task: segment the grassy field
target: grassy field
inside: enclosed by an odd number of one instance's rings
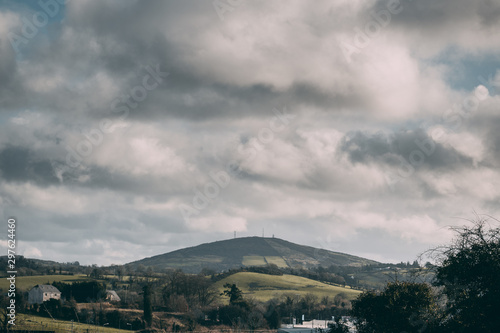
[[[215,287],[222,293],[224,283],[235,283],[243,292],[245,297],[251,297],[261,301],[266,301],[274,297],[278,297],[283,294],[302,295],[309,293],[316,295],[317,297],[328,296],[333,297],[337,294],[342,292],[346,294],[349,299],[355,299],[361,291],[326,284],[306,278],[290,275],[276,276],[250,272],[241,272],[232,275],[216,283]],[[226,297],[221,299],[228,299]]]
[[[387,282],[392,282],[396,280],[403,281],[411,281],[415,278],[411,275],[411,271],[406,269],[395,270],[393,269],[385,269],[379,271],[363,272],[355,274],[354,275],[361,283],[369,288],[380,289],[384,288]],[[428,272],[424,275],[422,271],[418,277],[416,281],[421,282],[430,282],[434,276],[433,272]]]
[[[266,262],[263,256],[244,256],[243,259],[242,264],[246,266],[265,266],[266,264]]]
[[[276,256],[266,256],[265,259],[268,264],[274,264],[281,268],[285,268],[289,266],[287,264],[285,261],[282,257]]]
[[[245,266],[264,266],[267,264],[274,264],[281,268],[289,267],[285,261],[282,257],[276,256],[244,256],[243,259],[242,264]]]
[[[78,281],[88,281],[92,279],[86,277],[86,275],[42,275],[38,276],[20,276],[16,277],[16,289],[26,291],[38,284],[49,284],[55,281],[59,282],[63,282],[70,283]],[[9,288],[9,282],[5,277],[0,280],[0,288],[5,291]]]
[[[26,329],[41,330],[52,330],[58,333],[65,333],[69,332],[80,333],[121,333],[130,332],[130,330],[111,328],[104,326],[99,326],[68,322],[70,321],[55,320],[48,318],[22,314],[18,314],[16,317],[16,324],[15,328],[18,330]]]

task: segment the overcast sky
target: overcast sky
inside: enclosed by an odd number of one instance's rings
[[[496,0],[307,1],[231,0],[201,1],[114,1],[58,0],[26,1],[0,0],[0,208],[4,221],[13,215],[17,220],[18,251],[28,257],[103,265],[120,264],[191,245],[242,236],[273,236],[311,246],[353,254],[385,262],[413,261],[422,251],[450,240],[449,226],[464,224],[463,218],[474,218],[474,212],[500,217],[500,2]],[[3,226],[1,246],[6,250],[7,226]]]

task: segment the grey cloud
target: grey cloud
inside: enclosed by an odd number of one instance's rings
[[[285,105],[304,106],[313,106],[321,109],[335,112],[344,107],[354,107],[363,105],[362,99],[355,95],[348,96],[325,92],[321,89],[310,84],[298,82],[285,90],[279,90],[268,84],[255,84],[250,86],[238,87],[200,81],[193,78],[188,86],[178,82],[179,77],[182,83],[186,78],[177,76],[175,69],[168,78],[168,82],[157,91],[152,92],[150,97],[135,110],[130,112],[130,118],[144,120],[159,119],[170,116],[197,121],[222,118],[239,118],[250,115],[255,116],[268,116],[273,108],[279,108]]]
[[[72,178],[72,186],[79,186],[83,188],[88,188],[96,190],[106,189],[126,194],[145,195],[149,196],[152,195],[160,199],[185,194],[187,185],[190,184],[189,175],[171,177],[151,175],[137,175],[133,177],[129,174],[122,172],[96,166],[91,166],[82,173],[73,173]],[[82,175],[88,176],[89,180],[83,183],[78,182],[77,177]],[[68,181],[71,174],[71,170],[68,174]]]
[[[488,160],[492,163],[494,167],[498,168],[500,165],[500,128],[498,120],[494,123],[495,125],[490,128],[487,133],[485,142],[487,146],[489,154],[488,155]]]
[[[25,148],[19,147],[5,147],[0,153],[0,169],[2,178],[8,181],[17,181],[19,182],[32,181],[40,185],[46,185],[59,183],[59,181],[55,174],[54,168],[49,160],[35,157],[32,151]]]
[[[489,25],[494,25],[498,19],[498,5],[494,1],[486,0],[473,1],[463,0],[443,0],[439,1],[427,0],[414,1],[400,0],[401,12],[392,16],[392,22],[411,28],[417,29],[428,32],[445,29],[445,30],[460,29],[460,25],[455,24],[458,22],[468,22],[477,15],[481,18],[481,23]],[[389,3],[396,1],[379,0],[374,5],[373,10],[377,11],[386,9]]]
[[[10,110],[22,104],[21,102],[24,96],[25,97],[23,85],[18,74],[18,68],[14,52],[8,40],[0,37],[0,112],[3,111]]]
[[[144,66],[153,66],[159,63],[163,71],[168,71],[170,75],[160,87],[149,93],[147,98],[135,109],[130,110],[129,119],[143,121],[156,121],[171,117],[200,121],[225,118],[238,118],[248,115],[268,115],[272,108],[284,105],[300,105],[317,107],[328,111],[351,107],[359,108],[366,105],[366,99],[357,92],[346,94],[335,91],[326,91],[314,82],[295,81],[288,89],[281,90],[266,82],[256,82],[243,87],[220,82],[215,78],[193,70],[187,63],[185,59],[193,56],[191,50],[179,45],[175,40],[169,40],[165,29],[179,29],[178,24],[198,35],[205,27],[211,27],[219,23],[211,3],[168,1],[128,2],[123,5],[105,1],[84,3],[74,9],[70,6],[62,30],[72,29],[72,38],[68,39],[59,34],[53,40],[32,44],[27,57],[37,66],[33,68],[33,77],[60,73],[64,81],[57,87],[47,92],[25,90],[24,97],[15,101],[25,108],[35,108],[59,114],[70,119],[76,115],[83,120],[88,117],[99,118],[113,116],[111,102],[141,82],[144,75]],[[92,86],[82,88],[79,84],[101,73],[107,74],[113,86],[118,88],[118,96],[108,96],[103,100],[88,97],[92,92]],[[194,18],[190,23],[182,22],[180,12]],[[108,15],[113,10],[114,16]]]
[[[500,4],[498,1],[490,0],[486,0],[482,1],[479,1],[477,12],[482,19],[482,23],[486,26],[490,26],[497,25],[500,20]]]
[[[422,129],[401,131],[388,135],[381,132],[374,134],[366,134],[359,131],[353,132],[344,137],[340,145],[340,149],[349,156],[350,160],[354,163],[361,163],[376,162],[394,166],[400,165],[400,158],[404,158],[408,162],[413,151],[421,151],[425,159],[424,167],[442,172],[453,169],[471,167],[473,163],[472,159],[463,155],[454,149],[446,147],[430,138]]]

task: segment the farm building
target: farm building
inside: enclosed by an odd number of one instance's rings
[[[40,304],[51,299],[61,299],[61,292],[55,287],[51,285],[37,285],[31,289],[28,293],[28,302],[31,304],[36,304],[34,303]]]

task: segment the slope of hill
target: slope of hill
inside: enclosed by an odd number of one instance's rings
[[[41,284],[50,284],[54,282],[62,282],[69,283],[87,281],[93,281],[85,275],[41,275],[37,276],[16,276],[16,289],[23,291],[27,291],[36,285]],[[5,291],[9,289],[9,281],[4,278],[0,280],[0,289]]]
[[[332,265],[341,266],[359,266],[378,263],[374,261],[351,255],[300,245],[276,238],[250,237],[245,237],[207,243],[147,258],[127,264],[135,268],[141,265],[157,268],[179,268],[188,273],[198,273],[205,267],[220,272],[232,268],[246,266],[257,266],[269,264],[275,264],[279,267],[300,267],[309,268],[317,266],[327,267]]]
[[[240,272],[229,276],[215,283],[214,287],[218,289],[221,294],[224,289],[223,287],[225,283],[236,284],[242,291],[245,297],[252,297],[260,301],[266,301],[272,298],[282,295],[298,295],[303,296],[309,293],[314,295],[319,298],[326,296],[333,297],[340,293],[345,293],[348,299],[354,299],[362,292],[357,290],[327,284],[302,277],[290,275],[286,275],[279,276],[248,272]]]

